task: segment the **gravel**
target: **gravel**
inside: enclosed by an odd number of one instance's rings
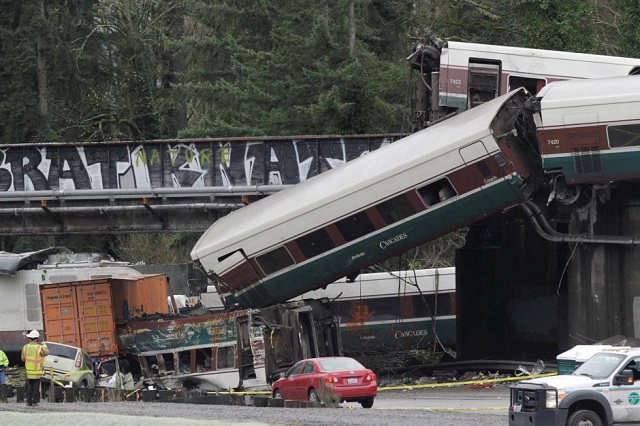
[[[242,425],[246,426],[271,425],[321,426],[328,425],[372,426],[401,425],[405,426],[431,424],[442,426],[453,426],[460,425],[483,426],[506,424],[507,420],[506,410],[476,410],[472,407],[468,410],[394,409],[362,409],[356,404],[350,404],[345,407],[335,408],[272,408],[156,402],[52,403],[44,401],[37,407],[26,407],[24,403],[9,402],[0,404],[2,424],[19,425],[45,424],[49,426],[86,425],[108,425],[119,426],[153,424],[157,426],[182,425]],[[377,400],[412,399],[422,399],[434,396],[434,391],[421,391],[403,392],[385,392],[379,393]],[[472,395],[467,391],[449,389],[441,392],[437,391],[438,397],[453,401],[463,391],[465,399]]]

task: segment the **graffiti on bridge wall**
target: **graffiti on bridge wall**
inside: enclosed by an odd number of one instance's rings
[[[393,136],[363,137],[308,138],[268,140],[251,139],[233,140],[212,140],[129,143],[110,143],[67,145],[51,144],[10,146],[6,145],[0,146],[0,192],[11,192],[62,189],[105,189],[166,188],[224,186],[283,185],[298,183],[324,171],[334,168],[391,142],[397,138]]]

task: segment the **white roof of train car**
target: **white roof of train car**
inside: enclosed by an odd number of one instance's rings
[[[313,299],[325,297],[332,299],[337,298],[344,300],[374,297],[396,297],[400,295],[408,295],[431,294],[435,292],[437,287],[438,292],[448,292],[455,291],[455,267],[428,269],[360,274],[353,282],[347,282],[345,277],[330,284],[324,289],[320,289],[309,292],[295,298],[294,300]],[[419,292],[416,283],[420,288]]]
[[[541,113],[544,126],[563,125],[567,124],[567,115],[573,114],[574,122],[578,113],[597,113],[596,117],[585,115],[583,121],[590,122],[619,121],[638,117],[638,105],[640,105],[640,75],[587,80],[568,80],[551,83],[543,88],[536,97],[541,98]],[[636,108],[630,108],[618,104],[637,103]]]
[[[454,66],[467,68],[469,64],[469,58],[493,59],[502,61],[502,69],[506,72],[511,72],[550,77],[569,78],[601,78],[622,73],[627,74],[635,67],[640,66],[640,59],[636,58],[610,56],[560,51],[535,49],[509,46],[490,45],[449,41],[442,51],[442,65]]]
[[[333,220],[338,216],[361,208],[404,189],[396,186],[386,189],[381,183],[409,169],[417,173],[416,168],[427,161],[437,159],[447,153],[454,152],[458,160],[455,165],[459,165],[462,161],[457,152],[459,148],[490,135],[489,126],[500,107],[516,91],[514,91],[419,132],[415,133],[357,159],[350,161],[348,165],[333,169],[233,212],[215,222],[203,235],[193,248],[191,256],[194,260],[216,253],[224,254],[237,248],[237,244],[248,239],[254,239],[257,234],[262,233],[277,225],[287,223],[286,233],[272,239],[286,240],[306,231],[311,226],[316,226]],[[450,170],[453,165],[443,161],[435,161],[429,175],[435,177]],[[344,207],[338,211],[333,208],[323,208],[329,203],[345,198]],[[301,215],[313,211],[316,216],[312,224],[305,222]],[[294,219],[298,219],[299,226],[292,226]],[[361,190],[372,187],[376,188],[367,192]],[[358,192],[358,200],[352,196]]]

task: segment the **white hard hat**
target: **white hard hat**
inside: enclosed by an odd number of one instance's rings
[[[33,330],[25,336],[31,339],[35,339],[40,337],[40,333],[36,330]]]

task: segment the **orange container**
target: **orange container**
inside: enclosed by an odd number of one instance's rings
[[[116,340],[115,331],[115,323],[112,300],[111,283],[109,279],[92,280],[41,285],[40,290],[43,312],[43,320],[46,339],[52,341],[83,348],[92,356],[110,356],[115,355]]]
[[[169,296],[167,278],[165,274],[153,274],[140,277],[123,277],[111,278],[113,297],[113,302],[115,317],[117,321],[140,317],[146,315],[165,313],[169,313],[167,297]]]

